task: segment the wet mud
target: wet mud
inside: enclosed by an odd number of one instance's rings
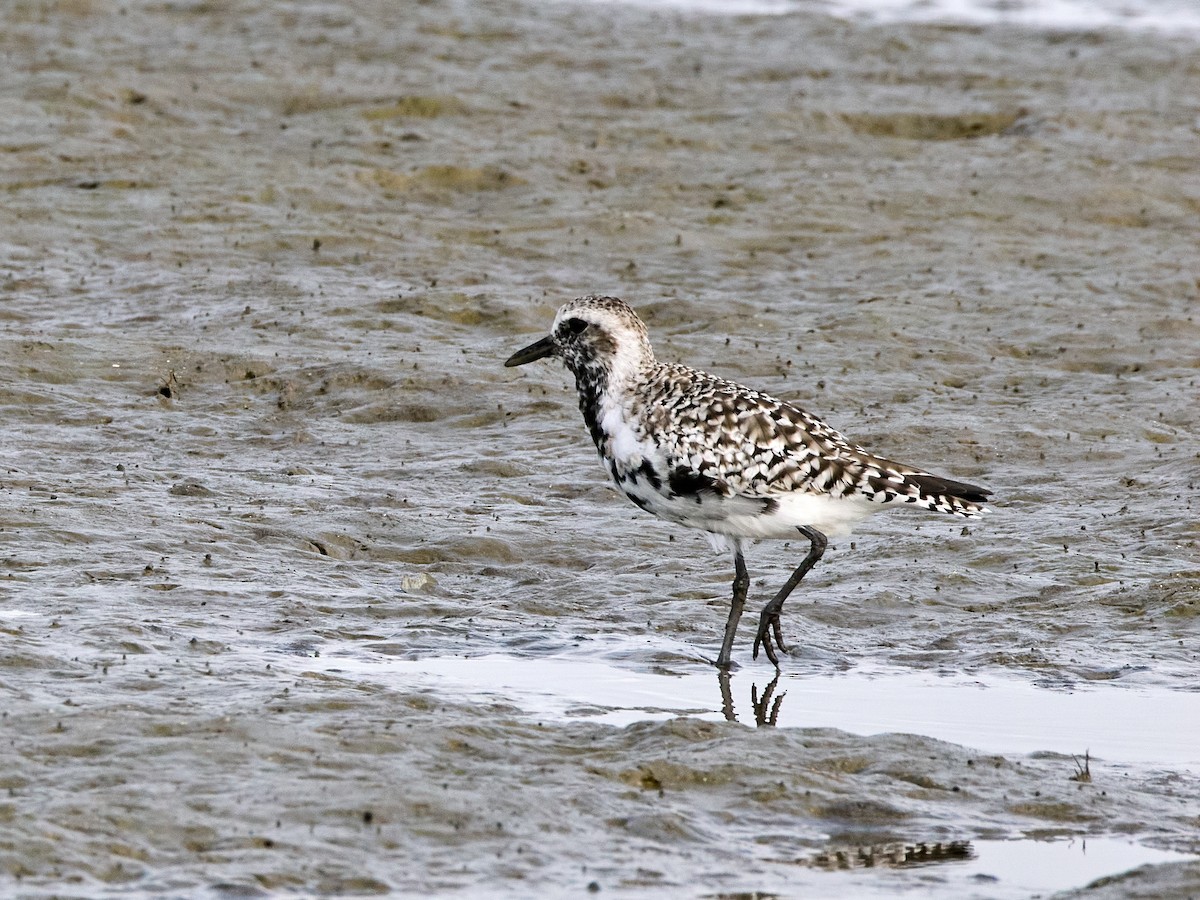
[[[1118,840],[1179,859],[1114,857],[1105,879],[1071,897],[1187,897],[1200,889],[1200,766],[1155,754],[1155,734],[1126,759],[1079,739],[986,749],[897,727],[839,728],[800,715],[806,680],[863,670],[1015,681],[1048,692],[1193,699],[1196,715],[1158,724],[1174,738],[1199,728],[1200,276],[1195,247],[1200,227],[1200,46],[1160,34],[853,23],[803,11],[780,17],[691,16],[619,6],[507,3],[10,3],[1,32],[0,242],[0,734],[0,884],[27,896],[452,893],[488,896],[578,893],[817,896],[1028,896],[1018,863],[953,880],[991,841]],[[610,490],[587,439],[567,374],[548,364],[506,371],[502,360],[543,332],[560,302],[591,291],[621,295],[645,316],[658,352],[796,401],[871,449],[996,491],[993,513],[978,523],[887,512],[835,544],[785,608],[785,681],[764,701],[773,672],[750,661],[749,623],[739,637],[727,698],[709,662],[719,644],[733,567],[696,536],[655,523]],[[376,666],[482,656],[551,660],[670,680],[708,672],[712,695],[694,710],[612,697],[608,675],[566,707],[540,711],[529,695],[364,674],[329,657]],[[767,542],[749,554],[752,603],[785,579],[802,546]]]

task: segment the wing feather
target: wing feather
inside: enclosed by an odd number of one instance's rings
[[[764,498],[796,491],[836,497],[860,496],[878,503],[898,499],[961,515],[975,515],[991,493],[983,488],[943,478],[872,454],[805,410],[774,397],[684,366],[663,366],[658,388],[647,410],[647,419],[669,463],[710,480],[709,489],[731,496]]]

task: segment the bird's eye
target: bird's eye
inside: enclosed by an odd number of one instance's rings
[[[578,318],[570,318],[564,323],[567,333],[573,335],[577,335],[584,331],[588,326],[587,322]]]

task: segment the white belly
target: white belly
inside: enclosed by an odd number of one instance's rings
[[[879,505],[860,498],[836,498],[828,496],[796,492],[777,496],[778,506],[774,511],[755,516],[734,514],[708,530],[733,537],[786,539],[795,537],[797,527],[804,526],[813,528],[828,536],[847,535],[857,523],[872,513],[882,509]]]
[[[750,540],[795,538],[799,526],[812,527],[829,536],[847,535],[855,523],[883,507],[861,498],[838,498],[798,492],[773,496],[774,505],[767,509],[766,498],[740,497],[724,497],[708,491],[699,495],[670,495],[668,491],[656,490],[644,476],[636,481],[624,480],[618,485],[638,506],[666,520],[714,534]]]

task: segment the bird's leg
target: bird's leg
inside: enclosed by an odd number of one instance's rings
[[[740,547],[735,549],[735,574],[730,611],[725,630],[723,642],[716,664],[718,668],[729,669],[732,646],[736,630],[742,614],[746,599],[749,583],[749,578]]]
[[[811,547],[808,554],[779,591],[763,608],[753,648],[753,658],[757,658],[760,646],[764,649],[769,660],[778,668],[778,659],[776,648],[780,651],[786,651],[782,638],[780,619],[780,611],[784,602],[793,590],[823,555],[828,543],[826,536],[819,531],[808,526],[801,526],[798,530],[811,540]],[[771,631],[775,641],[773,647]]]

